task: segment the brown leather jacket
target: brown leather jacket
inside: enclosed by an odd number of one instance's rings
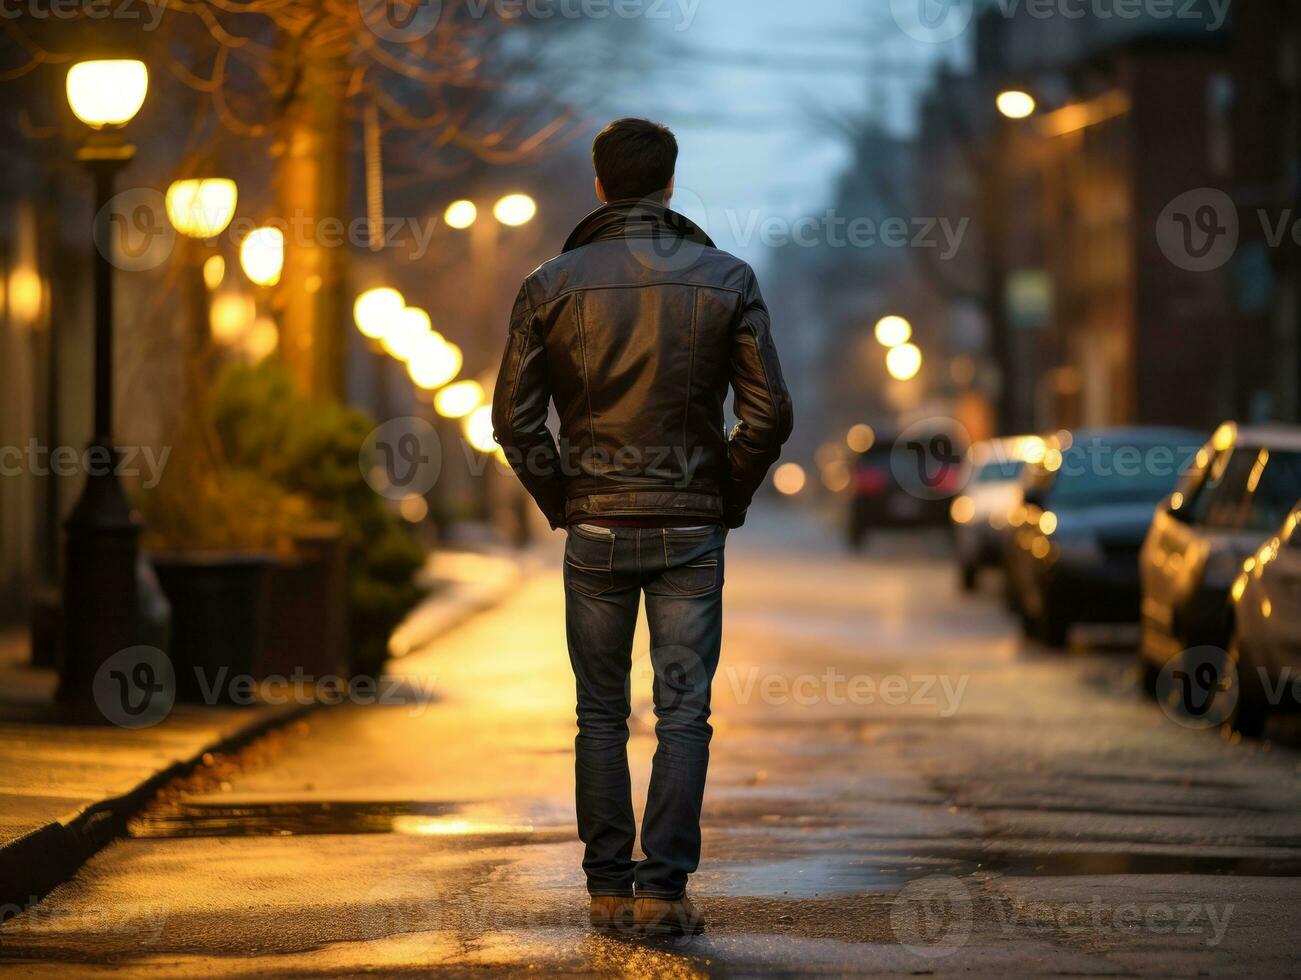
[[[750,501],[792,430],[792,408],[770,332],[769,316],[751,267],[717,248],[702,230],[682,215],[646,202],[626,201],[603,206],[579,223],[560,254],[527,277],[516,300],[494,398],[493,418],[496,437],[513,469],[554,527],[598,516],[670,515],[741,526]],[[729,436],[725,433],[724,404],[729,385],[734,393],[733,410],[738,422]],[[552,400],[559,416],[558,443],[546,425]]]

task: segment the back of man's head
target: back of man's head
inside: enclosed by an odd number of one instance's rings
[[[596,174],[607,201],[650,198],[667,200],[675,170],[678,151],[677,141],[669,128],[645,119],[624,118],[615,120],[599,133],[593,142],[592,153]]]

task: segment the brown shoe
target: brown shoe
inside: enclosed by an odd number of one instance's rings
[[[629,896],[592,896],[590,908],[590,922],[593,928],[602,929],[615,929],[624,931],[632,929],[634,915],[633,908],[633,898]]]
[[[637,896],[634,905],[634,923],[636,931],[652,935],[668,935],[672,936],[697,935],[704,931],[704,917],[685,894],[677,900]]]

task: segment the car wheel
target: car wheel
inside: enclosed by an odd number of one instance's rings
[[[1269,713],[1269,704],[1257,667],[1235,636],[1231,642],[1229,652],[1230,660],[1235,666],[1239,688],[1238,697],[1228,722],[1233,731],[1247,737],[1258,737],[1263,733]]]
[[[975,591],[977,585],[978,571],[976,567],[964,564],[959,566],[959,582],[961,590],[966,593],[970,593]]]
[[[858,553],[862,551],[865,545],[867,536],[867,532],[866,528],[858,524],[854,524],[850,529],[848,536],[848,543],[851,551]]]
[[[1157,687],[1161,670],[1148,659],[1143,658],[1141,664],[1141,687],[1144,693],[1153,699],[1157,699]]]
[[[1040,614],[1036,619],[1034,636],[1037,640],[1046,646],[1057,648],[1065,647],[1071,623],[1064,610],[1058,605],[1045,597]]]

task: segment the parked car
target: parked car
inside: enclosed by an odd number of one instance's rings
[[[914,460],[911,455],[901,455],[901,449],[892,438],[879,438],[875,444],[855,460],[851,476],[849,518],[849,544],[855,551],[863,547],[870,529],[886,527],[942,526],[947,522],[950,501],[960,489],[963,469],[961,447],[956,452],[957,462],[926,460],[926,481],[913,477]]]
[[[961,495],[954,498],[949,513],[953,524],[954,552],[963,591],[973,591],[980,569],[999,565],[1003,557],[1003,544],[1009,512],[1021,501],[1020,479],[1025,459],[1025,449],[1030,437],[1017,437],[978,442],[969,449],[969,477]]]
[[[1239,693],[1231,723],[1241,733],[1254,736],[1262,732],[1268,715],[1275,710],[1296,710],[1301,705],[1296,701],[1294,684],[1301,675],[1301,529],[1301,503],[1297,503],[1277,534],[1250,556],[1230,590],[1234,625],[1228,657],[1235,664],[1239,683]]]
[[[1246,560],[1279,528],[1301,497],[1301,427],[1242,427],[1226,422],[1196,455],[1195,465],[1180,486],[1158,510],[1141,552],[1142,628],[1141,653],[1145,686],[1153,692],[1162,667],[1184,650],[1204,645],[1227,649],[1235,620],[1230,591]]]
[[[1009,586],[1027,632],[1048,645],[1063,646],[1073,625],[1084,622],[1135,622],[1139,616],[1139,552],[1155,506],[1168,494],[1191,463],[1202,437],[1190,431],[1170,428],[1138,427],[1063,431],[1045,440],[1043,451],[1028,459],[1022,479],[1023,504],[1012,516],[1013,529],[1007,555]]]

